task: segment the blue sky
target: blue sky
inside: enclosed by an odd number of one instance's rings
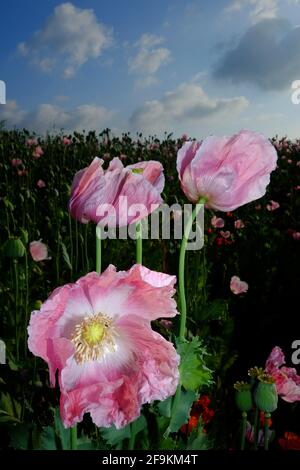
[[[300,137],[300,107],[291,102],[291,84],[300,77],[300,0],[218,0],[214,1],[194,0],[110,0],[80,0],[69,2],[53,0],[11,0],[0,5],[0,79],[7,83],[7,103],[0,106],[0,120],[5,119],[9,127],[27,127],[40,133],[53,129],[66,131],[111,128],[117,134],[125,131],[161,134],[172,131],[176,136],[185,133],[200,138],[210,134],[232,133],[244,127],[263,132],[270,136],[276,134]]]

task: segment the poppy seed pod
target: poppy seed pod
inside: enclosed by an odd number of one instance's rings
[[[256,405],[261,411],[265,412],[270,413],[274,412],[277,408],[278,400],[278,396],[275,384],[271,382],[264,382],[260,381],[254,393],[254,397]]]
[[[7,240],[3,246],[3,251],[5,256],[12,258],[16,258],[23,257],[25,253],[25,249],[24,245],[21,240],[22,239],[16,238],[11,238]]]

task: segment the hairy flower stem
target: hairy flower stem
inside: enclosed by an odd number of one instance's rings
[[[70,446],[71,450],[77,450],[77,425],[76,425],[71,428],[70,429]]]
[[[142,264],[142,226],[141,222],[138,222],[136,225],[136,263],[138,264]]]
[[[101,242],[102,244],[101,235],[101,229],[100,227],[96,227],[96,271],[99,275],[101,272],[102,267],[101,250]]]
[[[142,264],[142,226],[140,221],[136,225],[136,263],[138,264]],[[134,421],[131,425],[131,433],[129,441],[128,448],[130,450],[134,450],[136,433],[136,421]]]
[[[180,324],[179,337],[180,341],[183,341],[185,337],[186,328],[187,312],[187,308],[185,292],[185,260],[186,250],[191,229],[192,229],[193,223],[206,200],[205,198],[200,198],[198,202],[195,206],[184,230],[184,232],[180,250],[179,263],[179,288],[180,310],[181,315],[180,318]]]

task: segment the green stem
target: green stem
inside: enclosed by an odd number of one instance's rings
[[[71,450],[77,450],[77,425],[76,425],[71,428],[70,429],[70,446]]]
[[[102,261],[101,244],[101,229],[100,227],[96,227],[96,271],[99,275],[101,272],[102,265]]]
[[[28,318],[28,314],[29,294],[29,288],[28,269],[28,257],[26,249],[25,252],[25,286],[26,290],[25,303],[25,315],[24,334],[24,356],[26,359],[27,355],[27,334]]]
[[[269,421],[271,417],[271,414],[269,413],[265,413],[264,416],[264,449],[267,450],[269,449]]]
[[[18,262],[15,258],[13,261],[13,265],[15,282],[15,332],[16,352],[16,356],[17,362],[19,359],[19,348],[18,327],[18,313],[19,293],[18,270]]]
[[[170,421],[171,423],[172,418],[176,413],[176,411],[180,402],[181,394],[181,385],[180,383],[177,387],[176,391],[172,404],[170,416]],[[170,427],[170,423],[169,425],[165,433],[164,434],[164,438],[167,438],[169,435],[171,430]]]
[[[85,251],[86,267],[86,271],[89,272],[89,266],[88,249],[88,224],[86,224],[85,227],[85,234],[84,239]]]
[[[136,431],[136,421],[132,422],[130,427],[131,433],[128,446],[128,450],[134,450],[135,445]]]
[[[69,228],[70,246],[70,257],[72,269],[71,270],[71,278],[72,280],[73,268],[73,243],[72,226],[72,221],[70,215],[68,215],[69,224]]]
[[[182,241],[180,250],[179,263],[179,288],[180,310],[181,314],[180,319],[180,326],[179,337],[180,341],[183,341],[185,337],[186,324],[187,314],[187,309],[185,291],[185,257],[188,240],[193,223],[206,200],[205,198],[200,198],[200,199],[194,208],[185,228]]]
[[[136,263],[138,264],[142,264],[142,226],[141,222],[138,222],[136,225]]]
[[[247,419],[247,412],[242,412],[242,425],[241,442],[241,450],[244,450],[245,448],[245,439],[246,435]]]
[[[255,408],[254,421],[254,449],[257,450],[258,432],[259,431],[258,426],[259,416],[259,412],[258,408]]]
[[[142,264],[142,227],[141,222],[137,222],[136,225],[136,263],[138,264]],[[131,429],[130,427],[131,433],[128,448],[129,450],[133,450],[135,445],[136,429],[136,421],[134,421],[131,425]]]
[[[75,272],[77,276],[78,268],[78,256],[79,252],[78,239],[78,223],[76,219],[75,222]]]

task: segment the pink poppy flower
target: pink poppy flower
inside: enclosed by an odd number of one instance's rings
[[[284,400],[288,402],[293,402],[300,401],[300,377],[297,373],[296,369],[287,367],[284,366],[285,362],[285,357],[283,352],[279,346],[275,346],[272,350],[266,362],[265,368],[267,373],[271,375],[275,381],[278,395]]]
[[[189,200],[195,203],[202,197],[206,198],[206,207],[222,211],[231,211],[247,203],[262,197],[270,180],[270,173],[275,169],[277,157],[275,148],[263,135],[249,131],[244,130],[231,137],[220,137],[211,136],[200,142],[186,142],[178,152],[177,161],[177,169],[182,189]]]
[[[64,136],[62,141],[63,145],[67,146],[71,144],[72,142],[73,141],[66,136]]]
[[[225,223],[223,219],[222,218],[218,218],[218,217],[214,215],[211,220],[211,225],[216,228],[223,228]]]
[[[245,226],[244,222],[240,219],[239,219],[235,221],[234,224],[235,228],[237,229],[241,229],[245,227]]]
[[[11,165],[14,167],[16,167],[22,165],[22,163],[23,163],[21,159],[17,158],[13,158],[11,161]]]
[[[47,245],[46,245],[39,240],[40,241],[34,241],[30,243],[29,248],[30,253],[34,261],[42,261],[46,260],[51,259],[48,255],[48,250]]]
[[[239,277],[237,276],[233,276],[231,279],[230,284],[230,288],[232,292],[236,295],[243,294],[241,293],[246,293],[248,290],[248,285],[245,281],[241,281]]]
[[[296,166],[300,167],[300,162],[299,160],[296,164]]]
[[[26,144],[28,147],[37,146],[38,144],[38,143],[37,139],[33,138],[29,138],[28,140],[27,138]]]
[[[297,185],[297,187],[296,185],[294,189],[298,191],[300,191],[300,185]]]
[[[221,236],[226,239],[230,238],[231,234],[231,232],[229,231],[222,231],[221,229],[220,234]]]
[[[279,207],[280,209],[280,204],[278,202],[271,200],[269,204],[268,203],[266,207],[268,211],[273,211],[278,209]]]
[[[46,185],[46,184],[43,180],[39,179],[37,182],[37,186],[40,188],[44,188]]]
[[[42,146],[37,146],[34,150],[32,154],[34,158],[35,157],[37,159],[41,157],[44,153],[42,148],[40,147]]]
[[[18,176],[27,176],[28,174],[28,170],[24,170],[26,169],[22,170],[18,170],[17,172]]]
[[[111,264],[102,275],[92,272],[81,278],[74,284],[69,284],[55,290],[39,310],[32,313],[28,330],[29,334],[28,347],[33,354],[42,358],[48,363],[51,385],[55,386],[55,375],[57,368],[61,395],[60,404],[61,416],[65,427],[69,427],[82,420],[84,413],[89,413],[96,426],[109,427],[113,425],[120,428],[133,421],[139,416],[142,404],[158,400],[163,400],[175,393],[179,378],[178,366],[179,358],[172,344],[151,328],[151,322],[161,317],[173,317],[178,313],[174,299],[176,277],[152,271],[140,265],[135,265],[128,271],[117,271]]]
[[[294,232],[292,235],[293,239],[297,241],[299,241],[300,239],[300,232]]]
[[[103,161],[96,157],[88,167],[78,172],[74,177],[69,204],[69,210],[72,216],[84,224],[90,221],[109,227],[124,226],[138,221],[145,217],[158,207],[162,203],[161,194],[164,184],[163,166],[158,162],[152,161],[142,162],[124,167],[119,158],[114,158],[105,172],[102,167]]]
[[[184,142],[188,141],[189,138],[187,134],[185,133],[184,133],[181,138],[181,140],[185,141]]]

